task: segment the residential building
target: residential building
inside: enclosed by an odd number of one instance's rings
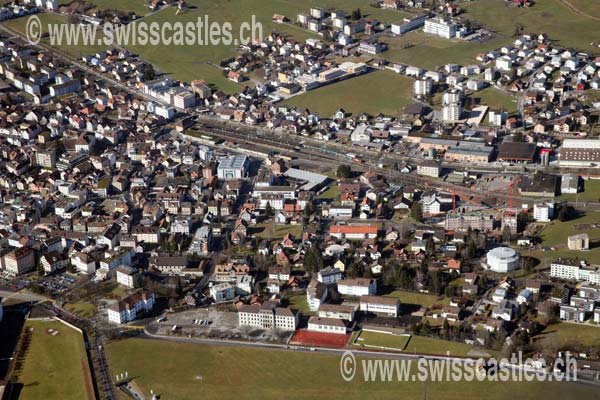
[[[306,294],[307,296],[307,301],[310,311],[318,311],[320,305],[326,301],[328,296],[328,290],[327,285],[320,282],[314,276],[307,288]]]
[[[342,275],[341,271],[335,268],[329,266],[317,272],[317,280],[322,283],[327,285],[335,283],[342,279]]]
[[[357,296],[372,295],[376,294],[377,289],[377,285],[376,280],[372,279],[364,278],[356,278],[352,279],[344,279],[337,282],[337,289],[340,294],[350,296]]]
[[[564,321],[575,322],[585,322],[585,314],[586,314],[585,310],[578,307],[567,305],[561,304],[559,314],[560,319]]]
[[[109,322],[113,322],[119,324],[123,324],[137,319],[141,313],[151,311],[155,303],[155,296],[153,292],[146,290],[142,290],[125,297],[108,307],[108,318]]]
[[[33,271],[36,267],[35,253],[34,250],[28,247],[21,247],[10,252],[4,255],[4,268],[7,273],[12,276],[16,276]]]
[[[568,237],[568,250],[577,250],[579,251],[584,250],[589,250],[590,242],[589,236],[586,232],[581,234],[573,235]]]
[[[538,222],[547,222],[551,221],[554,217],[555,204],[552,202],[547,202],[542,204],[537,204],[539,203],[534,204],[534,219]]]
[[[116,268],[116,278],[118,283],[128,288],[132,289],[140,285],[140,276],[137,270],[130,266],[122,265]]]
[[[550,276],[556,278],[567,280],[586,282],[590,284],[600,284],[600,267],[587,264],[584,260],[559,258],[555,260],[551,263]]]

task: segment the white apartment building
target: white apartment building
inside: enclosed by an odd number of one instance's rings
[[[555,206],[553,202],[548,202],[541,204],[534,204],[534,219],[538,222],[549,222],[554,218],[554,214]]]
[[[391,24],[391,30],[393,34],[397,35],[401,35],[418,28],[424,25],[425,21],[427,18],[427,14],[423,14],[410,18],[405,18],[400,22]]]
[[[96,260],[92,256],[87,253],[79,252],[75,252],[71,257],[71,263],[75,268],[79,272],[90,274],[94,273],[96,269]]]
[[[153,307],[155,303],[155,296],[153,292],[145,290],[132,294],[120,300],[113,305],[108,307],[108,318],[109,322],[120,324],[126,323],[137,319],[138,315],[144,312],[150,311]]]
[[[118,283],[128,288],[134,288],[138,285],[139,281],[139,275],[136,269],[130,266],[122,265],[116,268],[116,278]]]
[[[338,288],[338,292],[343,295],[353,296],[357,296],[374,295],[377,290],[377,285],[375,279],[359,278],[349,279],[341,280],[337,282]]]
[[[585,261],[570,259],[557,259],[551,263],[550,276],[556,278],[567,280],[582,281],[591,284],[600,284],[600,270],[598,266],[587,265]]]
[[[460,103],[452,103],[448,104],[445,104],[442,109],[442,118],[443,122],[456,122],[461,119],[462,111],[462,107]]]
[[[432,80],[430,79],[419,79],[414,82],[413,88],[414,90],[414,94],[417,96],[425,96],[431,93],[433,86]]]
[[[367,313],[372,313],[384,315],[393,317],[397,317],[399,313],[400,307],[400,301],[398,298],[379,296],[369,295],[365,295],[360,297],[360,311]]]
[[[440,18],[436,17],[436,18],[427,19],[424,23],[424,31],[425,33],[449,39],[455,37],[457,32],[457,25],[448,19]]]

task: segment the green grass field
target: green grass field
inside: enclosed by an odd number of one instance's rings
[[[369,346],[380,347],[390,349],[395,349],[400,351],[404,350],[410,339],[410,335],[402,336],[362,330],[354,344],[356,346]]]
[[[413,87],[413,80],[389,71],[377,71],[320,88],[291,98],[283,103],[298,107],[306,108],[325,117],[331,117],[341,106],[348,112],[355,113],[366,112],[372,114],[382,113],[388,115],[397,115],[401,114],[403,107],[411,102]]]
[[[208,14],[209,22],[230,22],[233,28],[233,38],[239,37],[239,27],[242,22],[252,22],[252,15],[262,24],[264,37],[274,30],[299,40],[305,40],[310,37],[321,37],[293,24],[273,24],[272,19],[273,14],[283,14],[294,22],[298,13],[309,12],[311,6],[317,6],[326,9],[343,9],[349,13],[359,7],[365,16],[390,23],[401,19],[407,14],[394,11],[377,9],[369,6],[369,0],[329,0],[325,2],[317,0],[305,0],[301,2],[290,0],[227,0],[216,2],[209,0],[188,0],[187,3],[190,8],[175,16],[175,8],[167,8],[145,18],[145,22],[196,22],[198,18]],[[209,45],[199,46],[131,46],[130,48],[162,71],[168,73],[181,80],[203,79],[227,92],[239,91],[240,87],[236,84],[225,79],[220,72],[205,62],[217,63],[236,54],[234,45],[226,46],[221,44],[216,46]]]
[[[79,332],[59,322],[53,321],[27,321],[26,329],[33,328],[32,339],[26,354],[23,368],[18,377],[18,383],[23,384],[17,399],[24,400],[69,399],[93,399],[93,389],[83,339]],[[53,336],[48,333],[48,329],[58,330],[59,334]]]
[[[591,43],[598,40],[597,29],[599,22],[589,18],[576,14],[558,0],[551,0],[537,1],[532,8],[523,8],[507,7],[504,1],[488,0],[479,0],[469,3],[465,3],[462,7],[467,11],[462,16],[467,19],[481,23],[490,29],[511,38],[514,33],[516,24],[522,25],[525,32],[546,33],[551,40],[564,47],[573,47],[587,52],[600,53],[600,49],[593,47]],[[579,4],[590,5],[592,11],[598,8],[594,1],[581,0]]]
[[[432,69],[450,63],[455,63],[463,65],[479,63],[475,58],[480,53],[488,51],[502,46],[511,40],[501,35],[484,43],[472,43],[459,40],[450,40],[425,34],[422,30],[416,30],[408,33],[399,37],[389,38],[382,38],[382,42],[388,43],[389,50],[381,54],[381,57],[391,62],[403,63],[427,69]]]
[[[256,231],[256,236],[263,238],[276,239],[282,239],[288,232],[295,237],[298,237],[302,235],[302,225],[300,224],[293,225],[289,224],[284,225],[274,224],[271,221],[266,223],[257,224],[251,228]]]
[[[600,18],[600,2],[592,0],[568,0],[573,6],[582,12],[594,17]]]
[[[516,98],[492,87],[487,88],[471,94],[470,96],[473,100],[473,105],[478,104],[490,106],[490,109],[496,111],[503,110],[509,113],[509,115],[513,114],[517,112],[517,105]]]
[[[127,370],[148,399],[150,388],[166,399],[196,399],[201,394],[202,399],[234,398],[239,399],[315,399],[319,398],[351,400],[364,398],[409,400],[423,398],[423,384],[419,382],[364,382],[361,365],[362,356],[357,357],[359,368],[355,377],[351,382],[344,381],[340,374],[340,356],[320,353],[304,353],[285,351],[188,344],[140,339],[130,339],[109,343],[106,347],[112,374]],[[427,385],[427,396],[432,399],[459,400],[481,398],[483,392],[488,400],[498,400],[516,396],[522,399],[528,399],[599,398],[597,388],[592,387],[552,383],[456,382],[443,383],[430,381]],[[412,370],[416,372],[416,365]]]
[[[583,224],[600,223],[600,213],[596,212],[588,212],[582,217],[568,221],[562,222],[555,220],[547,224],[547,225],[542,232],[541,236],[544,245],[549,246],[562,245],[566,246],[568,236],[581,233],[588,233],[590,236],[590,240],[592,240],[600,238],[600,230],[596,229],[582,229],[580,225]]]
[[[399,298],[402,304],[415,304],[420,305],[426,307],[441,306],[449,304],[450,298],[442,297],[441,298],[437,296],[425,293],[411,292],[398,290],[393,292],[386,296]]]
[[[305,293],[301,294],[293,295],[286,297],[290,308],[294,310],[299,312],[304,315],[315,314],[310,311]]]
[[[83,302],[68,304],[64,307],[69,311],[84,318],[89,318],[93,317],[96,313],[96,306],[90,303]]]
[[[410,353],[422,353],[440,355],[446,355],[449,351],[450,355],[463,356],[467,356],[472,347],[472,346],[466,344],[421,336],[412,335],[408,343],[405,348],[405,352]]]
[[[67,54],[78,58],[84,55],[94,54],[99,51],[106,50],[107,46],[93,45],[85,46],[81,44],[67,45],[65,44],[60,46],[54,46],[59,50],[64,52]],[[41,22],[42,32],[44,35],[48,33],[48,24],[68,24],[68,21],[66,17],[58,14],[40,13],[37,16]],[[6,26],[22,34],[26,34],[26,25],[29,17],[23,17],[1,22]],[[43,37],[41,41],[42,44],[50,45],[50,41],[48,37]],[[103,37],[102,31],[97,31],[97,40]]]
[[[334,182],[330,184],[330,186],[324,192],[317,196],[317,198],[322,199],[338,199],[340,195],[340,188],[338,184]]]
[[[92,4],[96,6],[102,10],[114,10],[123,11],[127,12],[132,11],[139,17],[143,16],[151,12],[151,11],[147,5],[147,1],[143,0],[121,0],[117,2],[110,0],[87,0],[87,3]]]
[[[587,325],[568,323],[559,323],[548,326],[544,331],[533,339],[537,341],[555,340],[562,344],[568,344],[577,343],[586,346],[592,346],[597,348],[600,344],[600,326],[594,325]]]
[[[585,180],[583,184],[583,192],[576,194],[564,194],[557,197],[556,198],[557,201],[577,201],[584,202],[588,201],[593,202],[597,202],[600,198],[600,180],[596,179],[591,179],[589,180]]]

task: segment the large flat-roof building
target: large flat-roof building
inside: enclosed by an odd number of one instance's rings
[[[218,159],[217,175],[219,179],[227,180],[240,179],[245,177],[247,170],[249,166],[249,161],[247,156],[243,155],[233,155],[235,156],[223,157]]]
[[[505,162],[527,163],[531,163],[535,160],[536,148],[536,143],[516,142],[504,141],[500,146],[498,156],[498,160]]]
[[[402,35],[408,32],[423,26],[428,16],[427,14],[423,14],[408,18],[408,17],[399,22],[391,24],[391,30],[393,34],[398,35]]]
[[[600,167],[600,139],[574,139],[568,138],[563,141],[559,155],[559,163],[561,167]]]
[[[450,20],[443,18],[436,17],[424,21],[424,31],[425,33],[449,39],[455,37],[457,32],[458,26]]]
[[[550,276],[556,278],[575,281],[581,281],[596,285],[600,284],[600,269],[598,266],[588,265],[584,260],[559,258],[551,262]]]

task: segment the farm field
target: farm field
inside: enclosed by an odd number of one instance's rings
[[[85,46],[82,44],[76,45],[66,45],[54,46],[59,50],[64,52],[67,54],[78,58],[84,55],[93,54],[99,51],[106,50],[106,46],[93,45]],[[57,14],[41,13],[36,15],[39,19],[42,27],[42,34],[44,35],[48,33],[48,24],[68,24],[67,17]],[[28,19],[27,17],[23,17],[1,22],[6,26],[22,34],[26,34],[26,26]],[[41,43],[43,44],[50,45],[50,41],[47,36],[42,38]],[[100,39],[102,36],[102,31],[97,31],[96,40]]]
[[[518,108],[517,105],[516,98],[492,87],[487,88],[471,94],[470,96],[473,101],[473,105],[478,104],[489,106],[491,110],[498,111],[502,110],[508,112],[509,115],[515,114]]]
[[[288,105],[305,108],[317,113],[324,117],[331,117],[341,106],[348,112],[355,113],[366,112],[372,114],[382,113],[388,115],[398,115],[402,113],[403,107],[411,102],[414,80],[388,71],[376,71],[310,91],[294,97],[283,102]]]
[[[340,375],[340,355],[299,352],[216,346],[138,339],[128,339],[110,343],[106,346],[111,373],[127,370],[147,397],[151,388],[163,398],[176,399],[195,399],[200,392],[203,399],[237,398],[242,399],[304,399],[308,398],[349,399],[373,398],[378,399],[397,399],[400,392],[402,399],[423,399],[423,384],[419,382],[363,382],[360,368],[354,380],[346,383]],[[428,399],[461,400],[467,398],[481,398],[481,393],[486,392],[486,399],[499,400],[514,396],[524,399],[538,399],[555,400],[575,396],[579,398],[593,399],[600,397],[596,388],[576,385],[564,385],[552,383],[460,382],[443,383],[428,381],[427,388]],[[357,359],[359,365],[364,358],[360,355]]]
[[[31,341],[26,352],[23,368],[18,375],[18,391],[13,393],[13,400],[42,400],[54,398],[59,399],[94,399],[94,395],[87,357],[82,336],[79,332],[57,321],[27,321],[25,329],[33,329]],[[52,330],[57,331],[56,335],[51,334]]]
[[[584,13],[596,18],[600,18],[600,3],[592,0],[567,0],[571,5],[583,13]]]
[[[581,233],[589,233],[591,241],[600,238],[600,230],[593,227],[587,224],[600,224],[600,212],[589,212],[584,215],[575,219],[563,222],[556,220],[549,222],[542,232],[541,237],[545,246],[567,245],[567,238],[569,236]],[[578,252],[583,256],[588,253]]]
[[[591,43],[598,40],[596,33],[599,21],[577,14],[561,3],[561,0],[551,0],[537,1],[533,7],[525,8],[507,7],[505,2],[492,0],[480,0],[461,5],[466,11],[461,17],[481,23],[490,29],[504,35],[509,39],[514,34],[516,25],[520,24],[525,32],[546,33],[553,42],[560,46],[576,48],[585,52],[600,53],[600,49],[593,47]],[[597,12],[598,7],[597,2],[584,0],[576,1],[570,0],[573,4],[577,3],[581,8],[589,7],[590,12]]]
[[[543,343],[548,340],[552,340],[557,342],[560,344],[575,343],[596,348],[600,345],[600,326],[596,325],[586,325],[571,323],[557,323],[549,326],[541,333],[534,338],[534,341],[540,341]]]
[[[147,2],[143,0],[121,0],[117,2],[110,0],[87,0],[87,4],[92,4],[102,10],[115,10],[127,12],[133,12],[139,17],[143,16],[151,12],[151,11],[147,5]]]
[[[263,36],[267,35],[273,30],[290,36],[297,40],[305,40],[311,37],[320,38],[320,36],[301,27],[291,24],[277,24],[272,22],[272,14],[283,14],[294,22],[298,13],[309,12],[311,6],[317,6],[326,9],[344,9],[348,14],[360,7],[363,16],[373,18],[389,23],[402,19],[407,14],[396,11],[373,8],[368,0],[329,0],[325,2],[314,0],[305,0],[301,2],[290,0],[228,0],[217,2],[209,0],[190,0],[186,2],[190,8],[175,16],[176,8],[170,7],[143,18],[146,23],[157,22],[161,23],[170,22],[196,22],[198,17],[208,16],[209,22],[231,22],[233,38],[239,37],[238,28],[242,22],[252,22],[252,15],[263,25]],[[226,80],[220,71],[206,63],[220,64],[219,62],[236,54],[234,45],[226,46],[221,44],[214,46],[210,45],[196,46],[130,46],[129,48],[164,72],[171,74],[175,78],[187,81],[195,79],[203,79],[227,92],[239,91],[239,86]]]
[[[389,50],[379,56],[391,62],[395,62],[402,63],[428,69],[434,69],[449,63],[456,63],[461,65],[465,65],[479,63],[475,58],[479,53],[486,52],[493,49],[498,48],[511,40],[501,35],[490,40],[484,43],[472,43],[454,39],[450,40],[425,34],[422,30],[415,30],[399,37],[385,37],[380,40],[388,44]]]

